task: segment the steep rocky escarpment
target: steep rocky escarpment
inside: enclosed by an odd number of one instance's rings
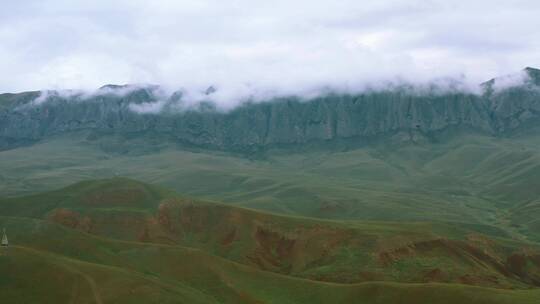
[[[364,139],[401,134],[400,138],[413,141],[417,138],[433,138],[443,131],[456,129],[473,131],[497,135],[528,128],[537,123],[540,116],[540,91],[534,77],[537,70],[527,68],[532,80],[524,84],[496,91],[488,90],[482,95],[456,92],[444,93],[416,93],[405,90],[370,92],[354,95],[333,94],[306,101],[292,97],[257,103],[247,103],[227,112],[217,110],[211,105],[203,104],[197,109],[176,110],[166,106],[156,110],[158,103],[172,104],[182,99],[180,95],[174,95],[165,101],[155,94],[153,87],[139,88],[121,94],[113,92],[124,88],[109,88],[102,94],[87,96],[54,93],[40,101],[40,92],[0,95],[0,148],[6,149],[22,143],[37,141],[51,135],[81,130],[87,130],[101,134],[119,134],[129,136],[143,132],[161,135],[180,143],[217,149],[239,151],[253,150],[276,145],[290,145],[347,138],[361,143]],[[133,105],[141,107],[142,111],[133,111]],[[493,85],[492,81],[485,86]]]

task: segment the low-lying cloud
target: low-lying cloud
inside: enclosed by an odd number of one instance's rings
[[[209,0],[153,1],[132,0],[79,2],[59,0],[29,0],[3,3],[0,18],[0,92],[10,92],[41,89],[46,90],[80,89],[90,93],[105,84],[147,83],[158,84],[169,93],[181,89],[186,105],[207,98],[213,99],[223,108],[231,108],[244,99],[263,100],[276,96],[298,95],[309,97],[329,91],[355,92],[405,82],[426,87],[435,81],[451,88],[456,86],[474,91],[477,84],[500,75],[512,74],[527,66],[540,65],[540,32],[533,30],[540,27],[540,3],[536,1],[446,1],[394,0],[363,2],[350,0],[288,1],[213,1]],[[159,104],[138,106],[133,111],[155,111]],[[205,92],[211,85],[217,90],[208,97]]]
[[[496,81],[493,82],[493,90],[496,92],[502,91],[509,88],[519,86],[523,84],[528,82],[530,79],[530,75],[524,70],[521,71],[517,73],[497,77]]]
[[[158,101],[145,102],[138,104],[131,104],[129,105],[129,109],[134,112],[141,114],[157,114],[161,112],[166,104],[166,101],[162,100],[158,100]]]
[[[462,78],[443,78],[433,79],[426,82],[409,82],[402,79],[369,83],[353,87],[342,86],[338,87],[323,86],[309,90],[288,92],[287,94],[275,91],[269,92],[259,92],[248,88],[243,92],[222,91],[218,88],[211,86],[203,90],[196,91],[183,88],[179,89],[154,85],[135,84],[125,85],[107,85],[95,90],[44,90],[33,100],[26,104],[19,106],[18,110],[30,109],[50,101],[59,100],[66,102],[88,102],[103,101],[103,98],[127,98],[128,103],[124,103],[130,111],[141,114],[178,113],[188,110],[212,109],[226,112],[246,102],[254,103],[271,101],[281,97],[293,97],[305,101],[330,94],[368,94],[384,91],[398,91],[412,96],[439,95],[459,93],[471,94],[480,96],[489,93],[499,93],[507,89],[519,86],[528,86],[532,84],[530,75],[525,69],[516,73],[502,76],[481,84],[470,84]],[[535,85],[527,89],[539,88]],[[140,93],[145,94],[142,100]]]

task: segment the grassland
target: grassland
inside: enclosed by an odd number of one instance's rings
[[[534,136],[496,138],[477,135],[459,136],[439,144],[372,144],[368,147],[271,151],[251,157],[178,147],[166,141],[152,146],[138,137],[132,140],[108,137],[93,142],[82,133],[53,138],[30,146],[0,152],[0,227],[6,226],[14,246],[0,257],[0,272],[9,274],[0,278],[0,292],[11,303],[179,303],[537,303],[540,299],[537,287],[540,283],[540,188],[536,187],[540,172],[540,141]]]
[[[227,303],[449,303],[536,303],[540,298],[540,293],[537,289],[527,290],[508,290],[484,288],[453,284],[407,284],[374,282],[358,284],[334,284],[294,278],[259,270],[208,254],[203,251],[184,247],[120,241],[94,236],[48,222],[23,218],[0,217],[0,225],[7,227],[19,245],[11,247],[0,256],[0,268],[3,274],[0,286],[3,303]]]
[[[508,288],[527,288],[540,284],[540,247],[535,243],[512,239],[505,231],[488,226],[429,222],[339,221],[280,215],[218,203],[182,197],[165,189],[124,178],[114,178],[104,180],[84,181],[59,190],[34,195],[0,200],[0,215],[20,218],[32,218],[58,224],[74,230],[116,240],[189,247],[259,270],[319,281],[342,283],[355,283],[373,281],[424,283],[429,282],[460,283],[487,287]],[[25,235],[16,235],[20,241]]]
[[[184,195],[278,213],[329,219],[363,220],[457,222],[469,225],[495,226],[524,240],[540,241],[540,232],[536,206],[540,199],[540,188],[535,186],[540,174],[540,140],[534,136],[517,137],[510,139],[472,135],[455,137],[442,144],[372,144],[368,147],[342,150],[271,151],[253,158],[208,151],[180,149],[169,143],[150,145],[142,139],[105,138],[98,141],[88,141],[83,133],[51,139],[31,146],[0,152],[0,197],[24,195],[57,189],[82,180],[120,176],[125,176],[168,188]],[[519,215],[526,213],[526,220]]]

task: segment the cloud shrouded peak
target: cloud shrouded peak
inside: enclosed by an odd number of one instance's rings
[[[44,89],[95,89],[107,83],[152,83],[171,88],[182,88],[192,95],[203,93],[212,85],[217,99],[228,101],[249,95],[264,97],[279,94],[309,94],[323,88],[352,90],[394,79],[421,83],[436,78],[454,77],[472,83],[478,83],[497,75],[509,74],[528,66],[540,66],[540,32],[533,30],[539,27],[540,4],[536,1],[473,1],[456,3],[447,1],[377,1],[370,4],[356,1],[216,1],[142,1],[134,0],[78,2],[61,0],[5,2],[0,13],[0,92]]]

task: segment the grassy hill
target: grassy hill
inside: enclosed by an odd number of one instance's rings
[[[540,191],[535,182],[540,176],[540,139],[533,135],[509,138],[497,138],[478,135],[449,136],[449,140],[444,143],[426,144],[373,143],[369,146],[350,149],[338,145],[330,150],[305,147],[303,151],[275,150],[251,159],[246,157],[203,150],[187,150],[165,142],[157,141],[152,144],[142,137],[127,138],[105,137],[97,141],[89,140],[85,133],[53,138],[34,145],[0,152],[0,197],[24,195],[57,189],[81,180],[119,176],[126,176],[168,188],[184,195],[283,214],[342,220],[423,221],[451,222],[495,226],[520,239],[540,241],[540,231],[533,206],[540,201]],[[518,216],[524,209],[532,219],[525,220]]]
[[[222,204],[184,198],[161,188],[123,178],[82,182],[63,189],[36,195],[0,200],[0,214],[14,217],[43,219],[83,232],[124,241],[186,246],[200,249],[207,253],[260,270],[314,280],[341,283],[354,283],[372,281],[407,282],[442,282],[506,288],[523,288],[540,284],[540,250],[536,244],[511,239],[504,230],[482,225],[457,225],[449,223],[423,222],[337,221],[285,216]]]
[[[420,301],[432,303],[536,303],[540,298],[539,290],[508,290],[484,288],[453,284],[410,284],[390,283],[334,284],[294,278],[259,270],[223,259],[196,249],[174,246],[120,241],[94,236],[45,221],[24,218],[0,217],[0,225],[7,227],[15,246],[3,251],[0,257],[0,269],[3,275],[0,284],[2,301],[8,303],[238,303],[417,303]]]

